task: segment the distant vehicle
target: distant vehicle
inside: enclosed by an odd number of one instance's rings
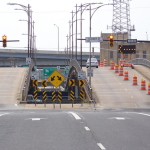
[[[35,103],[36,100],[36,103],[42,103],[42,100],[39,99],[35,100],[34,99],[33,95],[28,95],[27,98],[27,103]]]
[[[98,68],[98,62],[96,58],[91,58],[91,67],[95,67]],[[90,61],[89,63],[90,60],[88,59],[86,63],[86,64],[87,69],[90,65]]]

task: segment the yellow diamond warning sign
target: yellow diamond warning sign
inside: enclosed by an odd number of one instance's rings
[[[65,79],[63,75],[56,70],[46,79],[53,85],[53,86],[58,87],[64,80]]]

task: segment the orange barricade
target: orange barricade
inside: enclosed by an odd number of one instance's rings
[[[118,73],[118,65],[116,63],[114,67],[114,72],[117,73]]]
[[[103,67],[103,61],[100,61],[100,67]]]
[[[123,76],[123,67],[119,66],[119,76]]]
[[[133,77],[133,81],[132,85],[137,85],[137,76],[135,74]]]
[[[146,81],[143,79],[141,79],[141,90],[146,90]]]
[[[107,66],[107,60],[104,59],[103,64],[104,67]]]
[[[125,71],[124,74],[124,80],[128,80],[128,71]]]
[[[110,62],[110,69],[113,70],[114,70],[114,62]]]
[[[148,93],[146,94],[150,95],[150,83],[148,83]]]
[[[120,58],[119,65],[120,67],[122,63],[122,60]]]

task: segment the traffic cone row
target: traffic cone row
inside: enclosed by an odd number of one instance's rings
[[[129,80],[128,75],[128,71],[124,71],[123,73],[123,67],[122,66],[118,66],[116,63],[115,66],[112,61],[111,63],[110,61],[110,69],[112,69],[113,65],[114,65],[114,69],[114,73],[120,73],[117,75],[121,76],[125,76],[124,77],[125,82],[127,80]],[[141,84],[140,89],[142,90],[146,90],[146,81],[143,79],[141,79]],[[133,85],[138,85],[137,81],[137,77],[134,73],[133,78],[132,86]],[[150,83],[148,83],[148,93],[146,94],[150,95]]]

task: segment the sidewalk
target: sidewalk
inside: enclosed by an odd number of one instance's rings
[[[147,67],[142,65],[134,65],[134,69],[144,76],[144,77],[148,79],[150,83],[150,68]]]

